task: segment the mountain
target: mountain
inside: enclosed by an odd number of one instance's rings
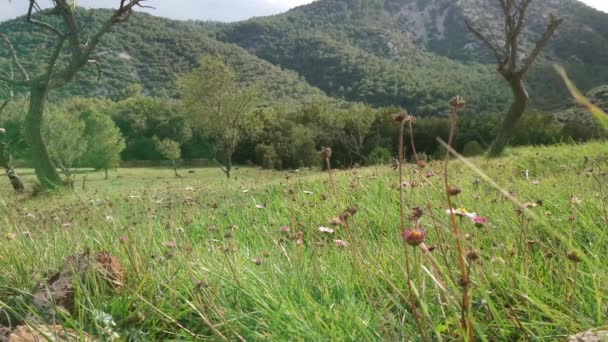
[[[327,99],[326,95],[320,90],[299,79],[298,73],[286,70],[260,59],[235,45],[220,42],[209,37],[207,30],[191,22],[174,21],[145,14],[137,13],[127,22],[115,27],[104,38],[94,56],[101,66],[102,75],[99,81],[96,68],[92,66],[80,73],[75,82],[52,93],[55,99],[73,95],[92,97],[99,96],[119,97],[129,85],[140,84],[147,95],[177,97],[175,81],[177,76],[191,70],[197,63],[200,56],[204,54],[220,55],[237,71],[243,83],[257,82],[264,85],[264,101],[299,102],[315,99]],[[19,19],[0,23],[0,31],[11,38],[19,56],[28,70],[34,70],[41,67],[55,39]],[[92,32],[100,26],[109,12],[105,10],[96,10],[91,18],[84,10],[80,14],[80,21],[87,21],[84,34]],[[0,58],[0,71],[9,65],[7,58]],[[53,22],[58,19],[47,12],[43,20]]]
[[[140,83],[147,94],[176,96],[175,77],[195,66],[200,54],[219,54],[237,69],[244,82],[260,82],[266,90],[265,101],[295,103],[316,99],[366,102],[375,106],[402,106],[419,115],[443,114],[447,109],[447,100],[457,94],[467,98],[469,113],[503,111],[510,99],[510,94],[497,73],[488,53],[467,32],[464,22],[467,17],[487,30],[500,31],[500,13],[496,0],[319,0],[308,5],[295,8],[283,14],[230,24],[174,21],[138,13],[127,23],[117,27],[105,37],[96,57],[102,67],[104,77],[98,82],[95,68],[90,68],[78,78],[78,82],[57,93],[58,98],[69,95],[104,96],[119,97],[122,90],[132,83]],[[565,66],[576,83],[584,92],[608,82],[608,15],[594,10],[575,0],[535,0],[530,7],[526,30],[523,36],[523,55],[529,51],[544,28],[549,12],[564,18],[564,23],[529,76],[528,81],[533,106],[543,110],[559,110],[570,106],[568,93],[550,65],[556,61]],[[19,53],[30,67],[40,64],[43,57],[37,53],[49,47],[50,38],[19,20],[0,23],[0,31],[11,36]],[[96,11],[86,29],[90,31],[100,24],[107,11]],[[50,13],[46,13],[44,20],[57,20]],[[81,20],[89,20],[83,10]],[[0,66],[7,64],[0,60]]]
[[[503,109],[510,95],[496,74],[494,64],[484,49],[469,35],[465,25],[466,17],[495,32],[500,32],[501,19],[497,0],[320,0],[309,5],[296,8],[284,14],[228,25],[215,34],[219,40],[236,44],[261,58],[296,71],[306,78],[309,83],[320,88],[330,95],[379,105],[396,104],[414,108],[416,112],[429,113],[436,111],[446,99],[455,94],[462,94],[478,110],[489,111]],[[552,110],[567,105],[567,93],[552,70],[550,63],[558,62],[566,66],[580,87],[586,90],[608,82],[608,15],[590,8],[575,0],[540,0],[532,2],[523,39],[524,50],[530,50],[532,45],[542,33],[549,13],[555,13],[564,19],[564,23],[529,78],[533,104],[542,109]]]

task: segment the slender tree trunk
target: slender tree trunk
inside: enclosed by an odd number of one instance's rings
[[[505,117],[501,127],[500,127],[495,140],[488,154],[492,157],[500,156],[508,144],[515,130],[517,124],[524,113],[529,97],[524,84],[522,77],[514,76],[507,79],[512,91],[514,97],[514,101]]]
[[[25,119],[24,125],[25,139],[31,150],[32,159],[37,177],[40,184],[44,190],[56,188],[62,184],[60,176],[55,166],[51,160],[46,146],[42,137],[42,127],[43,115],[46,108],[46,104],[48,92],[48,84],[36,84],[31,87],[29,109]]]
[[[227,153],[225,163],[226,163],[225,168],[225,173],[227,177],[228,178],[230,179],[231,177],[232,165],[232,155],[231,153]]]
[[[10,157],[7,157],[4,143],[0,143],[0,166],[4,169],[7,176],[13,188],[16,193],[23,193],[25,190],[25,186],[16,173],[10,161]]]
[[[105,173],[105,180],[108,180],[109,177],[108,172],[108,168],[106,168],[104,169]]]

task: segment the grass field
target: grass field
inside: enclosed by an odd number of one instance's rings
[[[38,284],[57,271],[66,257],[88,249],[93,252],[106,251],[118,258],[127,273],[117,288],[92,278],[77,282],[72,312],[57,311],[53,318],[61,325],[105,339],[150,340],[460,340],[461,296],[459,260],[446,203],[441,163],[431,163],[421,170],[412,164],[406,169],[405,218],[408,225],[418,225],[426,231],[426,243],[417,247],[405,245],[401,235],[397,172],[386,166],[334,172],[335,192],[326,173],[311,171],[286,173],[246,169],[237,170],[233,180],[226,180],[218,169],[182,170],[183,179],[174,178],[172,169],[122,169],[105,180],[102,173],[88,173],[85,191],[79,175],[74,192],[16,199],[3,179],[0,212],[0,326],[42,320],[29,295]],[[608,326],[608,259],[607,198],[608,144],[598,142],[585,145],[512,149],[501,159],[471,159],[504,193],[461,161],[450,162],[450,183],[462,188],[453,205],[488,219],[480,229],[466,217],[456,219],[470,275],[471,315],[476,340],[498,341],[535,340],[565,340],[570,334]],[[351,207],[357,210],[346,222],[332,226],[329,222]],[[425,210],[418,223],[409,223],[410,210],[418,206]]]

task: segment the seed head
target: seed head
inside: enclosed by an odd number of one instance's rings
[[[404,111],[393,116],[393,120],[397,123],[400,124],[404,123],[403,124],[413,123],[412,124],[416,122],[416,118],[413,116],[408,114],[407,111]]]
[[[473,249],[466,251],[466,256],[467,260],[472,261],[478,260],[480,257],[480,252],[476,250],[471,250]]]
[[[332,154],[332,149],[329,147],[322,147],[320,152],[319,153],[320,156],[323,161],[328,160],[331,158]]]
[[[413,228],[404,230],[402,234],[404,241],[408,244],[412,246],[417,246],[424,242],[426,235],[425,230],[419,227],[415,227]]]
[[[575,250],[572,250],[567,253],[567,259],[575,263],[578,263],[582,261],[582,258],[579,252]]]
[[[448,192],[450,196],[458,196],[462,191],[463,190],[459,187],[455,186],[451,186],[450,188],[449,186]]]
[[[457,97],[452,98],[450,102],[451,107],[456,111],[462,110],[465,106],[466,105],[466,101],[461,97],[459,96],[455,96]]]
[[[412,221],[416,221],[420,219],[424,214],[424,210],[420,207],[415,207],[411,209],[410,218]]]

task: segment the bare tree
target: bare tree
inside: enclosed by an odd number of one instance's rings
[[[25,192],[25,186],[17,174],[13,165],[13,160],[8,140],[6,138],[6,131],[4,128],[0,128],[0,165],[4,170],[13,188],[16,193],[21,193]],[[18,67],[23,73],[23,74],[27,79],[27,74],[18,62],[15,51],[6,36],[0,33],[0,40],[4,42],[8,45],[11,58],[13,62],[10,67],[10,77],[14,80],[14,66]],[[8,106],[10,101],[14,98],[14,94],[13,90],[10,86],[6,85],[6,87],[2,87],[4,100],[0,105],[0,116]]]
[[[38,0],[29,0],[29,6],[25,20],[35,27],[56,37],[55,44],[46,61],[37,61],[44,66],[43,71],[35,75],[30,76],[19,60],[10,40],[6,36],[2,39],[11,52],[13,63],[21,72],[21,78],[16,78],[9,75],[0,75],[0,82],[4,82],[12,87],[24,87],[29,89],[29,105],[24,124],[25,139],[31,150],[32,158],[37,177],[44,190],[59,186],[62,182],[59,174],[50,157],[42,136],[42,122],[47,103],[47,98],[49,91],[62,87],[71,82],[78,73],[87,65],[91,64],[96,66],[100,76],[101,72],[97,63],[92,56],[101,39],[114,25],[126,21],[136,7],[145,7],[142,0],[118,0],[119,6],[97,31],[93,33],[85,40],[83,36],[83,28],[78,22],[76,16],[77,10],[73,0],[52,0],[52,12],[62,18],[62,26],[54,26],[46,22],[34,18],[35,12],[41,11]]]
[[[480,27],[467,20],[466,24],[469,30],[485,47],[489,49],[496,59],[497,63],[497,70],[509,85],[514,97],[514,101],[506,115],[490,151],[490,156],[498,156],[503,152],[513,134],[515,127],[525,110],[529,97],[524,82],[526,76],[533,64],[557,29],[563,21],[551,14],[545,30],[533,49],[524,59],[520,59],[520,40],[526,21],[526,13],[532,0],[498,0],[504,16],[504,36],[500,37],[492,33],[483,32]]]

